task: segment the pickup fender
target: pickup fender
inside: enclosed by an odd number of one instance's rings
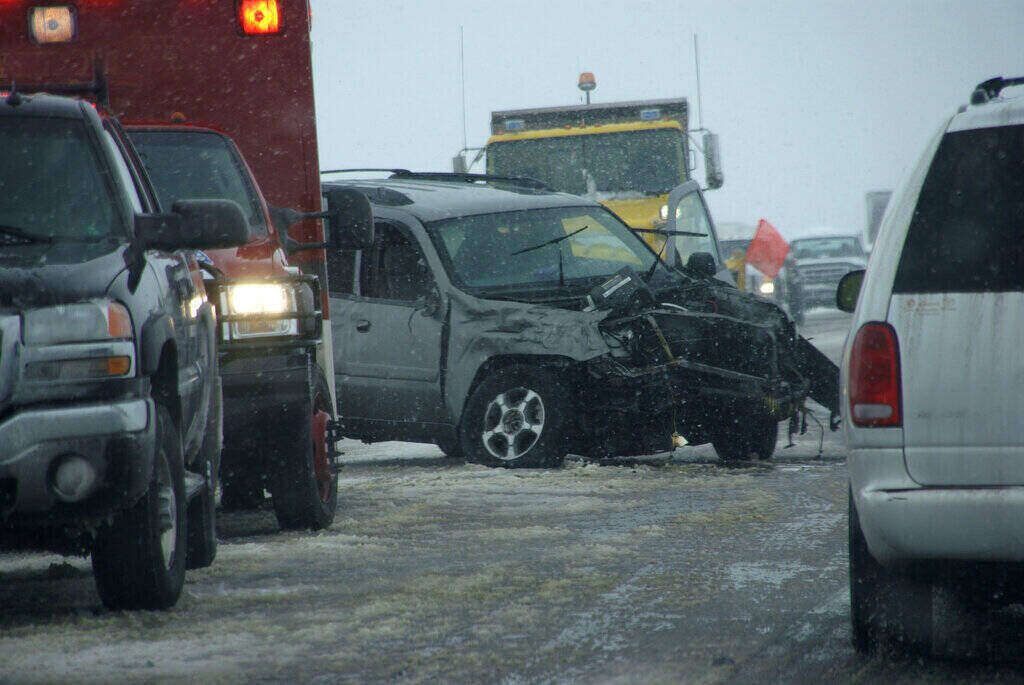
[[[141,375],[150,376],[155,373],[159,366],[162,350],[167,342],[176,340],[174,319],[168,314],[162,313],[151,317],[143,324],[139,340],[140,369]]]

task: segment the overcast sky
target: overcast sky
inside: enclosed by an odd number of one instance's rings
[[[487,140],[490,110],[579,103],[576,79],[580,69],[596,73],[595,102],[686,96],[697,110],[692,34],[700,35],[703,124],[720,134],[726,180],[723,188],[707,193],[716,220],[754,223],[763,215],[789,236],[824,226],[857,233],[865,223],[864,192],[894,186],[942,119],[967,100],[974,85],[989,76],[1024,76],[1024,0],[942,2],[881,0],[797,2],[562,1],[312,0],[315,80],[321,167],[396,166],[420,170],[450,170],[450,157],[462,146],[463,134],[459,66],[459,26],[464,26],[468,144],[480,146]]]

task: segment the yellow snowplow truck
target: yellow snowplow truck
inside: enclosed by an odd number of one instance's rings
[[[693,170],[688,125],[688,104],[686,98],[679,98],[491,112],[491,136],[486,144],[486,166],[488,174],[499,176],[529,177],[542,181],[555,190],[589,197],[597,200],[619,215],[629,226],[639,229],[655,228],[664,223],[669,190],[690,178]],[[705,133],[703,145],[708,188],[716,188],[722,185],[716,135]],[[645,234],[653,246],[660,248],[663,238],[655,234]]]

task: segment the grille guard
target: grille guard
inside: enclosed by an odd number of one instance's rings
[[[323,324],[322,300],[318,277],[307,274],[240,279],[218,278],[205,283],[216,313],[218,342],[221,353],[268,348],[305,348],[318,346],[322,340]],[[246,284],[282,284],[297,287],[296,312],[273,314],[232,315],[223,313],[227,308],[227,289],[232,286]],[[298,335],[268,335],[252,338],[235,336],[232,324],[242,322],[269,322],[284,320],[297,320]],[[307,286],[312,296],[310,303],[297,291],[300,285]]]

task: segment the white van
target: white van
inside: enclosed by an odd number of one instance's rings
[[[1024,590],[1024,467],[1024,98],[1001,98],[1003,87],[1024,84],[1024,79],[992,79],[978,86],[971,103],[944,124],[888,209],[866,272],[848,273],[839,286],[836,305],[855,314],[842,365],[843,430],[849,449],[850,504],[849,527],[851,611],[855,647],[864,652],[883,642],[925,652],[931,645],[933,588],[938,584],[974,601],[1020,601]]]

